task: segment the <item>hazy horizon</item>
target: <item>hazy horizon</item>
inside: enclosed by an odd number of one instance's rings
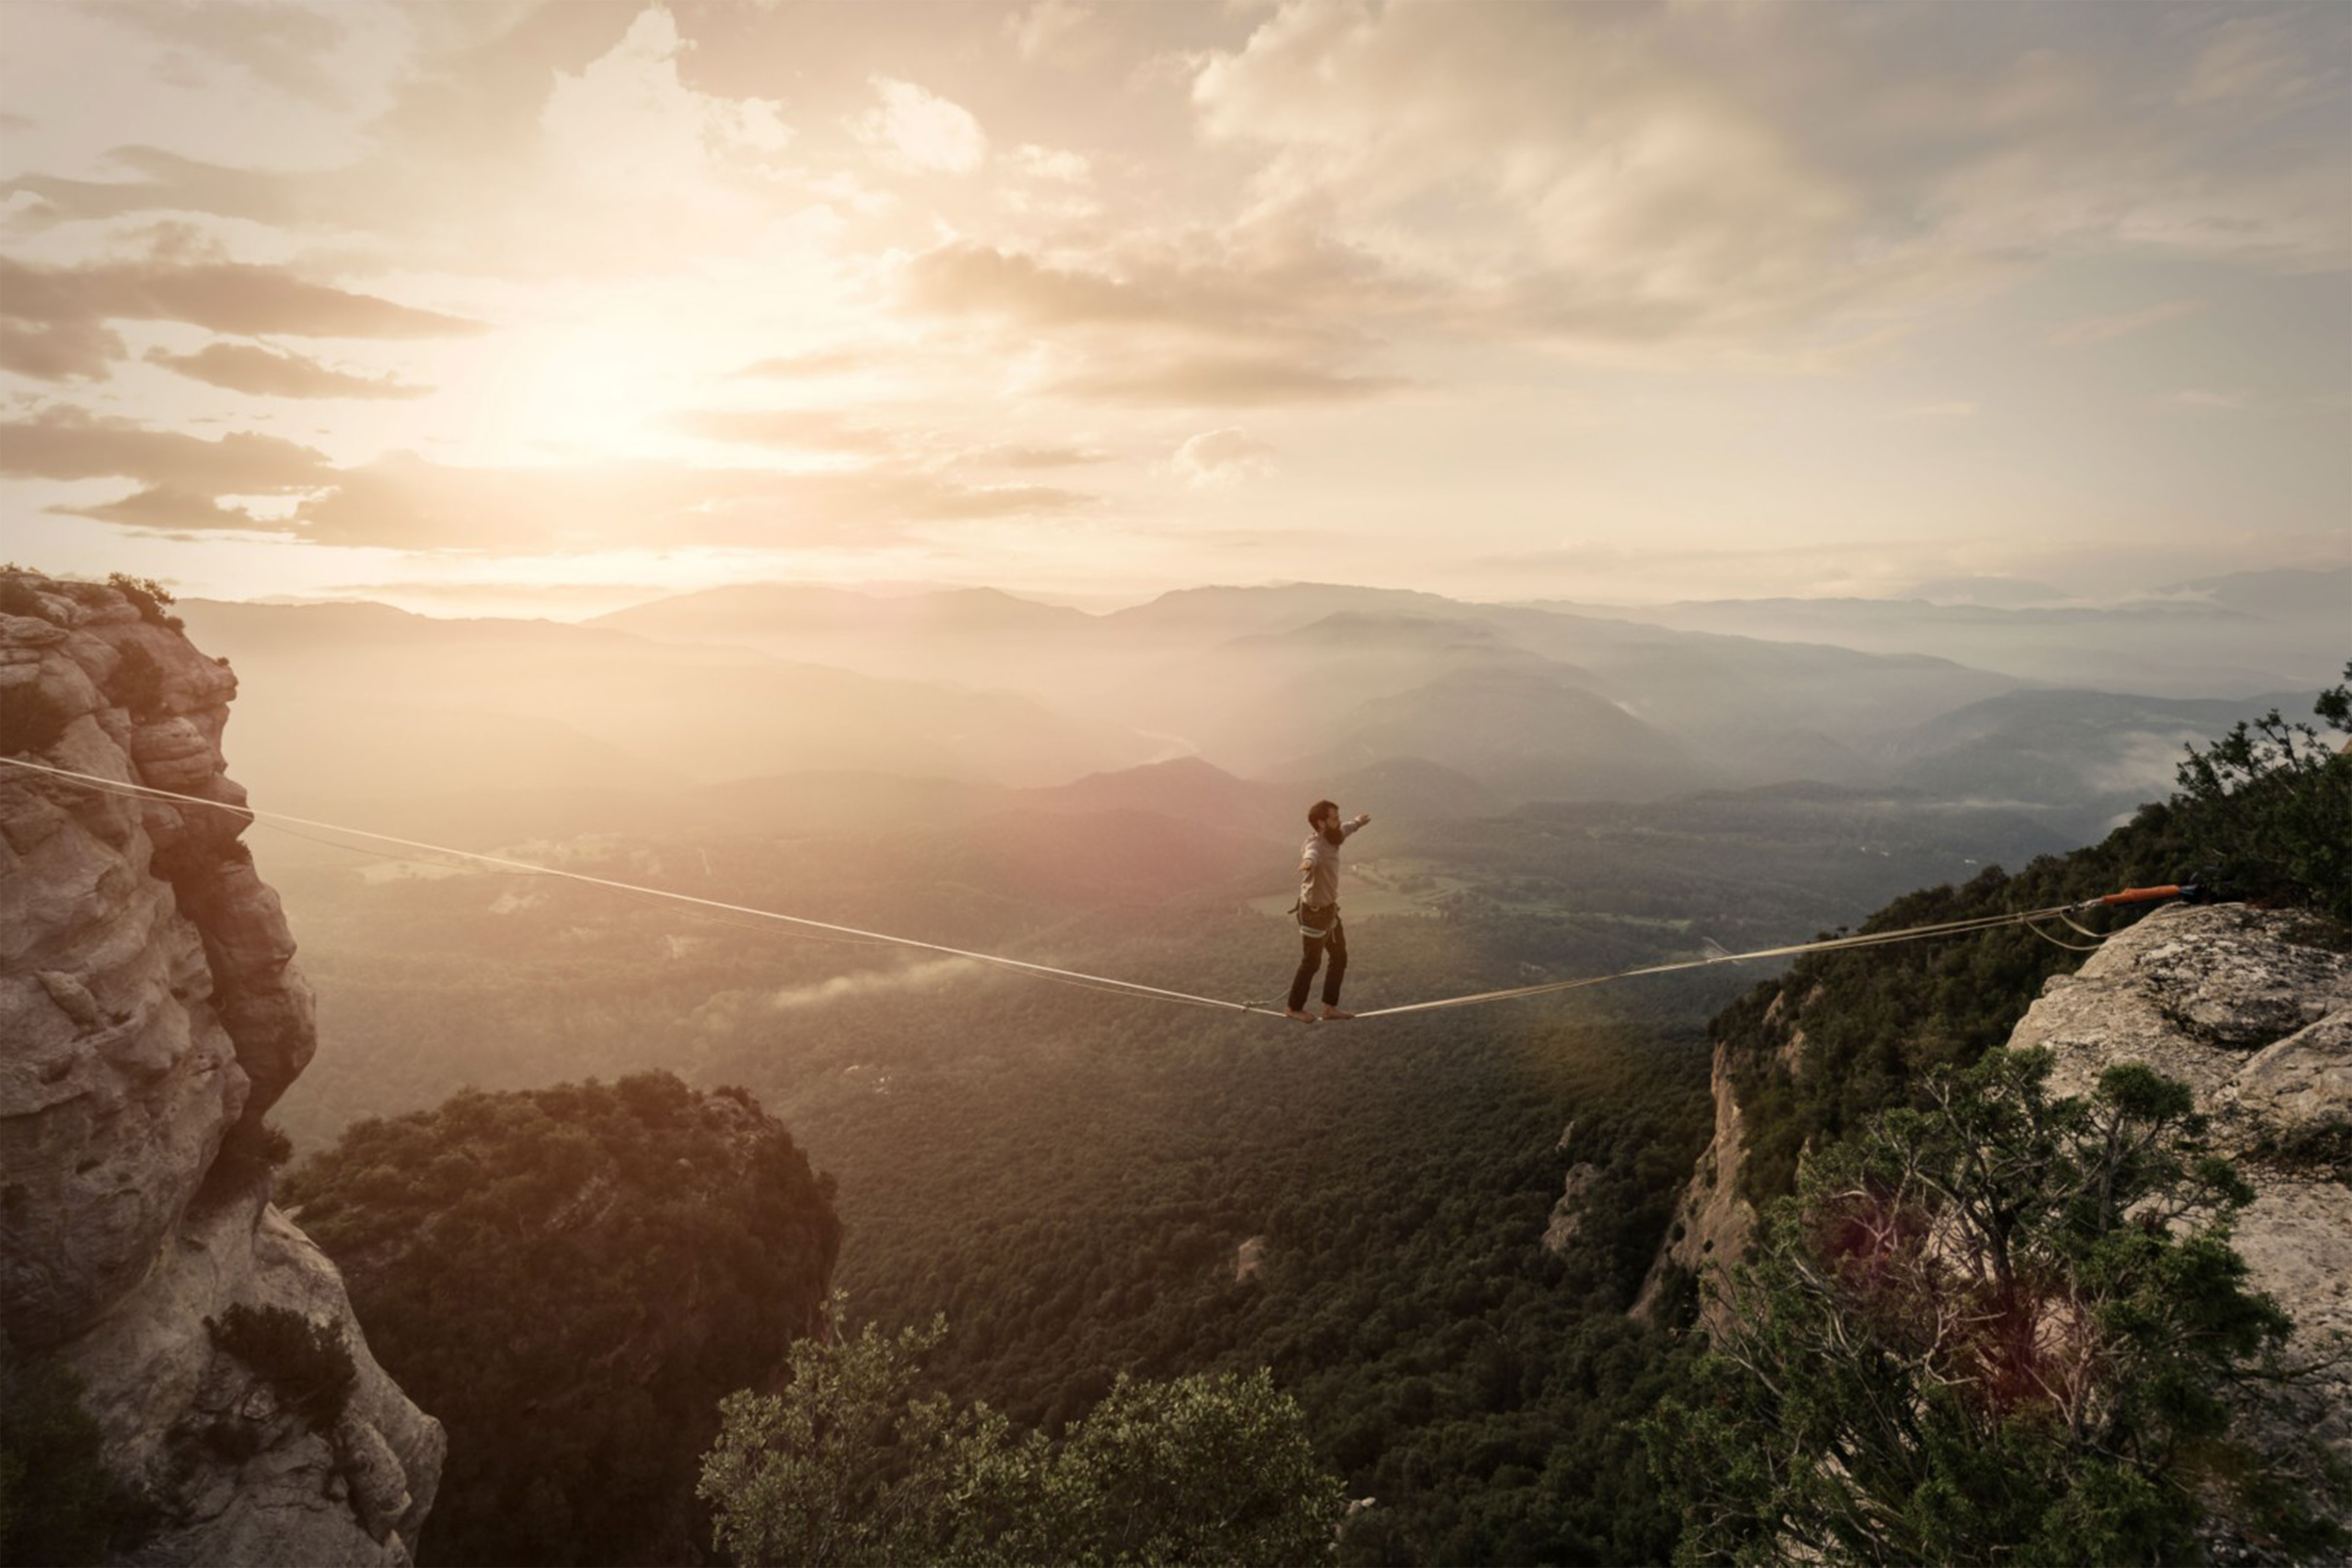
[[[1160,5],[471,4],[71,5],[26,0],[0,22],[0,503],[16,558],[67,574],[150,574],[194,595],[369,597],[449,614],[484,604],[570,617],[730,582],[982,585],[1101,609],[1202,582],[1321,581],[1624,605],[1764,596],[1887,596],[1958,582],[2021,599],[2103,602],[2225,572],[2352,562],[2352,381],[2340,349],[2352,317],[2352,16],[2330,7],[2233,6]]]

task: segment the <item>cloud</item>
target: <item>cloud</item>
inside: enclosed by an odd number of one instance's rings
[[[818,453],[875,454],[897,451],[903,443],[890,432],[854,424],[829,411],[803,409],[768,410],[685,410],[666,416],[662,422],[667,428],[711,441],[782,447]]]
[[[1211,488],[1230,485],[1244,479],[1262,477],[1272,472],[1274,447],[1236,427],[1227,427],[1193,436],[1180,446],[1171,458],[1171,469],[1190,487]]]
[[[1014,446],[986,447],[965,455],[965,461],[985,463],[1012,469],[1032,469],[1089,465],[1111,460],[1113,454],[1099,449],[1056,447]]]
[[[1979,405],[1972,401],[1954,399],[1907,406],[1897,411],[1893,417],[1910,420],[1947,421],[1971,418],[1979,412]]]
[[[1411,384],[1395,378],[1347,374],[1309,363],[1253,356],[1189,356],[1157,365],[1074,373],[1053,383],[1049,389],[1061,396],[1122,403],[1234,406],[1359,402],[1391,395]]]
[[[0,423],[0,476],[61,480],[127,477],[167,494],[246,495],[289,493],[316,488],[335,472],[323,453],[279,437],[239,431],[209,440],[61,405],[39,409],[29,417]]]
[[[123,341],[99,320],[86,318],[29,322],[10,319],[0,312],[0,368],[37,380],[60,382],[71,379],[100,380],[108,376],[110,363],[127,353]],[[0,288],[5,288],[5,276],[0,276]],[[0,258],[0,269],[5,269],[5,258]]]
[[[369,377],[334,370],[299,354],[273,352],[261,346],[215,342],[192,354],[173,354],[159,349],[149,352],[147,361],[210,384],[255,395],[302,398],[410,398],[430,395],[432,387],[402,384],[390,377]]]
[[[2205,308],[2202,300],[2180,299],[2126,313],[2103,315],[2075,321],[2053,331],[2046,340],[2052,346],[2084,346],[2104,342],[2136,333],[2164,322],[2194,314]]]
[[[790,1011],[859,996],[907,990],[933,991],[946,983],[978,976],[983,966],[971,960],[950,958],[910,963],[896,969],[859,972],[805,985],[783,987],[765,994],[761,1001],[772,1011]]]
[[[191,159],[157,147],[133,144],[114,148],[107,155],[108,161],[144,176],[139,179],[100,181],[27,174],[0,183],[0,195],[27,195],[37,198],[50,218],[97,219],[162,209],[210,213],[287,227],[348,220],[362,215],[354,180],[348,171],[275,171],[237,168]]]
[[[116,501],[86,505],[58,505],[45,509],[53,513],[79,516],[148,531],[273,531],[273,527],[244,509],[224,505],[214,497],[172,486],[161,485],[146,488]]]
[[[124,347],[104,323],[118,320],[174,321],[225,332],[321,337],[410,338],[465,335],[485,330],[481,323],[302,279],[282,268],[220,261],[182,263],[161,252],[147,258],[53,268],[0,258],[0,366],[42,380],[101,377]]]
[[[884,363],[880,354],[867,350],[843,347],[769,358],[755,362],[731,373],[738,377],[766,377],[784,379],[818,378],[855,374]]]
[[[2095,11],[1966,7],[1504,5],[1467,10],[1431,0],[1292,0],[1265,20],[1240,47],[1197,56],[1192,106],[1208,143],[1259,154],[1250,222],[1316,228],[1423,283],[1426,307],[1504,334],[1647,348],[1780,343],[1838,321],[1921,312],[1964,301],[2058,255],[2189,254],[2257,267],[2315,270],[2352,258],[2352,205],[2342,200],[2340,114],[2309,71],[2279,98],[2245,90],[2183,113],[2191,82],[2219,40],[2202,15],[2167,27],[2116,28]],[[2341,58],[2341,23],[2315,9],[2284,19],[2284,33],[2311,58]]]
[[[338,86],[324,69],[325,59],[345,37],[345,26],[333,15],[281,0],[249,0],[246,3],[179,4],[170,0],[100,0],[85,6],[88,13],[137,29],[176,47],[235,66],[257,79],[313,103],[328,101]],[[184,57],[166,56],[166,65],[177,59],[184,72]]]
[[[1006,19],[1004,27],[1024,59],[1079,58],[1094,51],[1084,47],[1083,32],[1092,15],[1090,8],[1074,0],[1041,0]]]
[[[695,545],[764,548],[841,546],[898,541],[926,526],[1061,513],[1086,505],[1091,497],[1037,485],[969,486],[919,468],[897,467],[807,472],[650,463],[526,468],[463,468],[439,465],[412,453],[394,453],[376,462],[336,473],[331,486],[303,500],[285,526],[289,531],[317,542],[459,552],[567,553],[632,547],[677,548]]]
[[[877,76],[871,82],[881,101],[854,121],[852,129],[861,142],[908,168],[948,174],[969,174],[979,168],[987,156],[988,139],[976,118],[961,106],[910,82]]]
[[[909,310],[930,314],[992,317],[1029,328],[1049,330],[1083,326],[1150,326],[1191,336],[1220,336],[1259,344],[1270,337],[1354,347],[1366,340],[1358,313],[1381,314],[1394,301],[1393,289],[1362,258],[1318,247],[1250,258],[1213,254],[1200,259],[1203,245],[1193,244],[1190,259],[1164,250],[1103,258],[1115,270],[1047,262],[1029,253],[957,240],[910,258],[899,272],[900,302]]]
[[[2176,391],[2169,401],[2180,406],[2218,411],[2233,411],[2246,407],[2252,402],[2252,395],[2244,389],[2220,390],[2192,388]]]
[[[1071,150],[1049,148],[1033,143],[1024,143],[1014,149],[1008,160],[1017,173],[1035,179],[1068,184],[1082,184],[1091,177],[1091,163],[1083,155]]]
[[[573,181],[607,192],[689,195],[721,164],[770,164],[787,149],[794,134],[772,100],[709,95],[688,88],[678,64],[687,48],[671,12],[656,5],[638,14],[619,43],[575,74],[559,71],[540,115],[541,126]]]

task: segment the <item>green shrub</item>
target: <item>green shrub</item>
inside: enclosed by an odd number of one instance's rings
[[[174,602],[173,595],[156,580],[117,572],[110,574],[107,583],[131,602],[145,622],[175,630],[183,629],[184,623],[180,617],[167,614],[164,607]]]
[[[2230,1217],[2253,1195],[2228,1162],[2211,1153],[2188,1087],[2134,1063],[2107,1069],[2091,1097],[2051,1098],[2049,1052],[1998,1050],[1969,1070],[1931,1075],[1925,1110],[1895,1110],[1807,1164],[1798,1196],[1774,1205],[1751,1262],[1731,1269],[1720,1292],[1729,1309],[1690,1403],[1672,1402],[1651,1426],[1655,1472],[1691,1509],[1679,1560],[1944,1563],[2168,1562],[2189,1557],[2205,1496],[2229,1494],[2292,1551],[2325,1544],[2337,1534],[2232,1438],[2232,1386],[2278,1377],[2289,1319],[2246,1284],[2246,1265],[2229,1245]]]
[[[317,1321],[298,1311],[276,1306],[255,1308],[237,1302],[218,1319],[206,1318],[204,1324],[216,1348],[246,1363],[269,1385],[281,1405],[318,1430],[331,1429],[341,1415],[356,1381],[356,1367],[340,1324]]]
[[[722,1431],[704,1462],[699,1492],[717,1506],[716,1543],[737,1564],[1052,1563],[1293,1563],[1327,1556],[1344,1499],[1339,1480],[1317,1461],[1299,1405],[1265,1373],[1141,1382],[1122,1375],[1057,1445],[1036,1432],[1021,1435],[983,1404],[958,1409],[945,1394],[919,1393],[919,1360],[945,1336],[944,1318],[927,1328],[886,1337],[868,1323],[858,1336],[792,1347],[790,1384],[781,1394],[734,1394],[721,1404]]]
[[[2243,721],[2208,748],[2189,747],[2177,773],[2183,805],[2193,814],[2192,842],[2243,893],[2312,904],[2342,920],[2352,921],[2352,757],[2342,754],[2343,736],[2352,734],[2352,663],[2347,663],[2344,682],[2320,694],[2314,711],[2338,738],[2333,739],[2308,723],[2284,721],[2276,708],[2251,724]]]

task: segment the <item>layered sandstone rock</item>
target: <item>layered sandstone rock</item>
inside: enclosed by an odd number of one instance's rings
[[[0,764],[0,1329],[20,1353],[56,1353],[80,1373],[113,1468],[156,1506],[162,1522],[142,1562],[405,1563],[440,1470],[442,1434],[374,1365],[331,1265],[267,1202],[267,1165],[219,1157],[240,1124],[247,1142],[315,1049],[312,1005],[277,897],[254,873],[240,812],[128,795]],[[244,792],[224,774],[220,745],[235,677],[193,647],[146,595],[0,572],[0,756],[238,806]],[[204,1322],[237,1304],[297,1311],[339,1327],[359,1370],[349,1407],[329,1431],[274,1409],[268,1376],[216,1350]]]

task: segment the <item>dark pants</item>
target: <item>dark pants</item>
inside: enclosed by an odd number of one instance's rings
[[[1334,913],[1325,937],[1302,936],[1303,955],[1290,989],[1288,1005],[1293,1010],[1303,1010],[1316,970],[1328,950],[1330,962],[1323,978],[1322,1001],[1326,1006],[1337,1006],[1348,960],[1344,929],[1339,918]]]

